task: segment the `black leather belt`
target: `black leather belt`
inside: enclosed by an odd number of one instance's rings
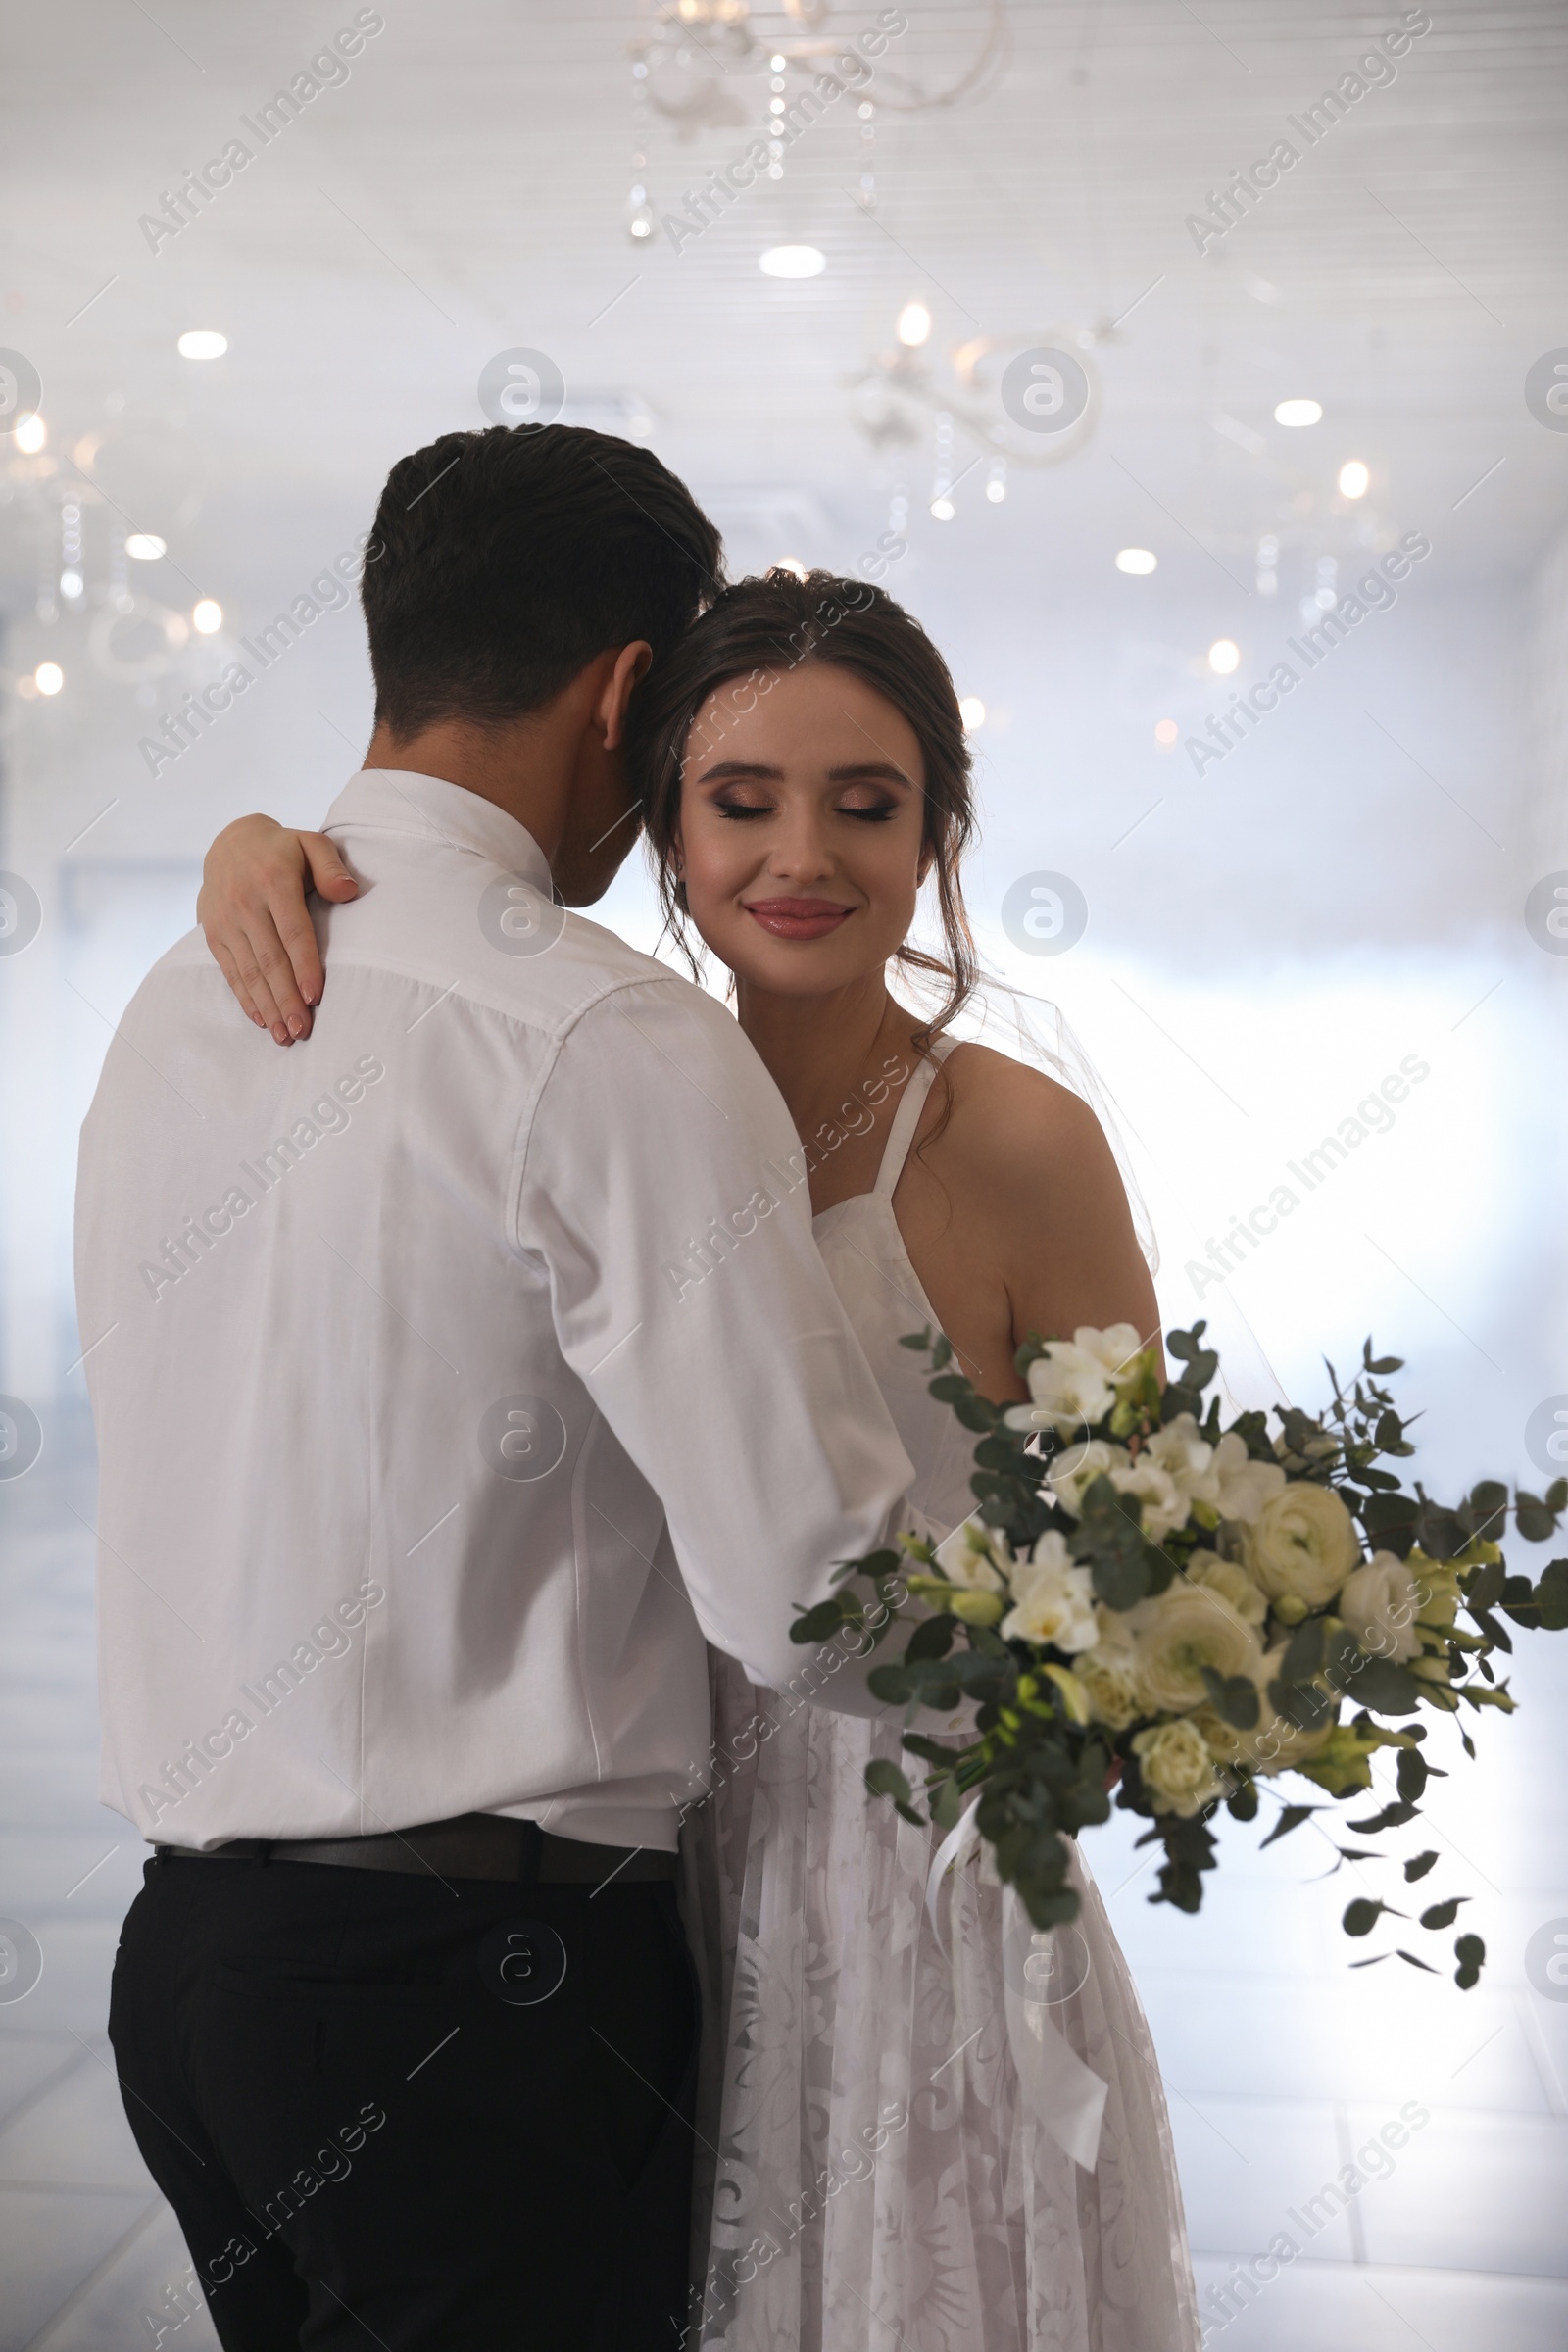
[[[239,1838],[206,1850],[160,1844],[154,1848],[158,1861],[233,1861],[306,1863],[452,1878],[528,1884],[626,1884],[675,1881],[676,1854],[653,1849],[592,1843],[552,1834],[530,1821],[474,1812],[451,1820],[383,1834],[324,1839]]]

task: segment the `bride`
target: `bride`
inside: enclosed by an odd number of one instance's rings
[[[1009,2048],[1005,1989],[1029,1959],[986,1854],[962,1860],[927,1902],[938,1838],[865,1793],[866,1761],[901,1755],[899,1723],[869,1724],[752,1689],[732,1661],[713,1655],[713,1795],[690,1808],[684,1835],[694,1942],[722,2030],[710,2034],[698,2158],[707,2172],[689,2345],[767,2352],[1195,2352],[1199,2327],[1165,2102],[1144,2015],[1086,1864],[1074,1862],[1084,1907],[1048,1958],[1051,2014],[1077,2059],[1107,2086],[1094,2166],[1074,2160],[1022,2084]],[[900,1340],[940,1326],[975,1384],[996,1400],[1023,1397],[1013,1353],[1025,1337],[1122,1322],[1155,1330],[1155,1298],[1111,1152],[1088,1103],[1039,1070],[954,1032],[978,984],[958,871],[973,826],[967,747],[948,667],[917,622],[865,583],[775,571],[725,591],[637,694],[632,751],[668,928],[689,954],[688,925],[731,973],[738,1020],[776,1082],[803,1141],[817,1241],[917,1472],[910,1502],[944,1528],[968,1515],[971,1440],[926,1393],[923,1359]],[[226,829],[210,852],[198,914],[246,1012],[283,1041],[306,1032],[323,979],[304,888],[341,901],[356,889],[328,839],[249,817]],[[909,945],[917,899],[929,880],[941,920],[941,954]],[[923,1017],[889,991],[889,970],[934,1004]]]

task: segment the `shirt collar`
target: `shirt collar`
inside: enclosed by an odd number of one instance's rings
[[[416,772],[383,769],[363,770],[349,781],[329,808],[323,828],[328,834],[360,828],[420,837],[477,855],[527,881],[547,898],[552,895],[552,879],[545,856],[526,827],[495,804],[451,781]]]

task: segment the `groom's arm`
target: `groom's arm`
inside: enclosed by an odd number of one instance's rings
[[[789,1640],[794,1606],[825,1596],[835,1562],[873,1550],[904,1523],[912,1470],[813,1240],[804,1155],[776,1088],[733,1020],[710,1000],[675,978],[626,987],[601,1001],[567,1032],[524,1123],[514,1194],[514,1240],[550,1266],[557,1334],[564,1356],[663,1505],[675,1553],[704,1635],[743,1662],[753,1680],[778,1688],[797,1682],[810,1655]],[[810,1695],[857,1714],[876,1711],[858,1669],[847,1665]]]

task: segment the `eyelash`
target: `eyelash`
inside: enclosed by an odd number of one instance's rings
[[[715,812],[724,818],[741,821],[768,816],[777,813],[773,806],[714,802]],[[863,823],[878,824],[888,821],[897,814],[896,804],[887,803],[861,808],[841,808],[836,813]]]

